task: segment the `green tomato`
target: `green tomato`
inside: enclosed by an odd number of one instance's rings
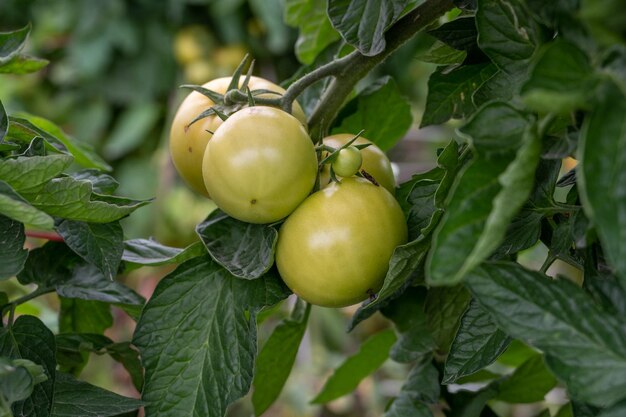
[[[361,177],[344,178],[340,183],[334,183],[309,197],[290,215],[280,229],[276,252],[276,261],[279,273],[289,288],[301,298],[315,305],[331,307],[342,307],[360,302],[377,292],[381,288],[395,247],[407,241],[407,228],[403,212],[394,197],[383,187],[377,186]]]
[[[187,96],[179,107],[172,123],[170,134],[169,148],[173,163],[179,174],[191,188],[209,198],[202,176],[202,162],[205,149],[212,136],[211,132],[215,132],[222,123],[221,119],[215,115],[209,116],[189,126],[189,123],[204,111],[216,104],[207,97],[195,91]],[[257,77],[251,77],[249,87],[253,90],[264,89],[283,94],[286,90],[264,79]],[[232,77],[216,78],[202,86],[206,88],[222,94],[226,92]],[[306,124],[306,116],[298,103],[293,104],[293,114],[301,123]],[[277,97],[272,94],[263,94],[259,97]]]
[[[307,132],[299,120],[284,111],[272,107],[256,106],[242,109],[228,118],[215,132],[206,149],[203,161],[203,175],[205,186],[217,206],[230,216],[239,220],[252,223],[270,223],[282,219],[291,213],[310,193],[315,183],[317,172],[317,162],[315,148]]]
[[[332,163],[332,167],[335,174],[344,177],[350,177],[356,174],[360,169],[362,162],[362,157],[359,149],[353,146],[348,147],[340,150],[335,157],[335,159]]]
[[[361,168],[374,178],[377,182],[392,194],[395,194],[396,180],[389,160],[383,151],[366,138],[359,137],[352,145],[371,144],[371,145],[361,150],[362,161]],[[323,143],[328,146],[335,148],[339,148],[345,144],[355,136],[351,134],[336,134],[324,138]],[[320,174],[320,186],[324,187],[328,185],[330,181],[329,168],[325,165]]]

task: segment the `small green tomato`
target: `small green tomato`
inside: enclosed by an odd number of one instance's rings
[[[350,177],[356,174],[360,168],[362,163],[362,158],[360,150],[352,145],[348,147],[340,150],[337,154],[334,161],[332,163],[332,167],[335,173],[336,174],[343,177]]]

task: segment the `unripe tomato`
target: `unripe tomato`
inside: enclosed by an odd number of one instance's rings
[[[279,273],[284,281],[295,294],[312,304],[330,307],[342,307],[360,302],[377,292],[381,288],[394,248],[407,241],[407,228],[403,212],[394,197],[385,189],[362,178],[345,178],[339,183],[334,183],[310,196],[290,215],[280,229],[276,252],[276,261]]]
[[[202,175],[202,162],[205,148],[212,135],[209,131],[214,132],[221,125],[222,121],[218,116],[212,115],[198,121],[189,127],[188,124],[204,111],[216,104],[207,97],[195,91],[189,94],[180,105],[172,123],[169,146],[172,160],[178,172],[188,185],[196,191],[208,197],[210,197],[205,187]],[[249,85],[251,90],[264,89],[283,94],[285,90],[275,84],[258,77],[251,77]],[[206,88],[222,94],[227,90],[231,77],[216,78],[202,86]],[[305,125],[306,117],[301,107],[294,101],[293,110],[293,115]],[[258,97],[276,97],[271,94],[263,94]]]
[[[390,161],[382,150],[372,143],[370,146],[361,150],[362,161],[361,168],[373,177],[378,183],[389,191],[392,195],[395,194],[396,183]],[[334,148],[338,148],[350,141],[355,136],[351,134],[334,134],[323,139],[324,144]],[[324,187],[328,185],[330,181],[329,167],[325,164],[320,175],[320,186]],[[371,143],[367,138],[359,137],[352,145],[357,145]]]
[[[315,183],[317,172],[317,160],[314,146],[307,132],[299,120],[284,111],[271,107],[256,106],[245,108],[230,116],[216,131],[206,149],[203,162],[203,175],[206,188],[217,206],[233,218],[250,223],[269,223],[277,221],[289,215],[310,193]]]
[[[360,150],[353,146],[349,146],[349,147],[342,149],[337,153],[336,158],[332,163],[332,167],[335,174],[344,177],[349,177],[355,175],[359,170],[362,164],[362,158]]]

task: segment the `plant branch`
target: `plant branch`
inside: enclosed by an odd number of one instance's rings
[[[34,238],[46,239],[50,241],[52,241],[63,242],[64,240],[62,236],[55,232],[39,231],[30,230],[26,230],[25,234],[29,237]]]
[[[333,80],[318,103],[309,120],[311,136],[316,137],[327,130],[357,82],[376,66],[382,62],[392,53],[420,31],[429,25],[443,14],[454,7],[452,0],[426,0],[423,4],[407,14],[395,23],[386,33],[386,49],[378,55],[366,56],[356,51],[330,64],[325,65],[310,73],[293,84],[292,95],[318,80],[316,71],[320,71],[323,76],[334,75]]]
[[[32,292],[14,300],[5,305],[1,307],[0,317],[4,315],[4,312],[7,307],[10,307],[12,311],[17,306],[27,302],[42,295],[56,291],[54,287],[39,287]]]

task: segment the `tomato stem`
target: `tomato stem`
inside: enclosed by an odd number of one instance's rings
[[[30,230],[26,230],[25,234],[26,234],[27,237],[45,239],[51,241],[63,242],[64,240],[62,236],[55,232],[39,231]]]

